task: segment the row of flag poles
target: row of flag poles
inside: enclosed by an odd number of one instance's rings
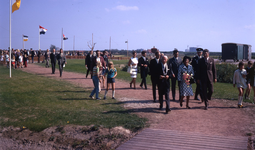
[[[9,19],[9,57],[11,61],[12,46],[11,48],[11,16],[14,11],[19,10],[21,4],[21,0],[10,0],[10,4]],[[45,34],[47,30],[43,27],[39,25],[39,45],[38,43],[39,49],[37,50],[40,50],[40,36],[41,34]],[[63,28],[62,31],[62,35],[60,35],[64,37],[61,37],[61,45],[64,50],[63,46],[64,46],[62,41],[68,39],[63,33]],[[24,50],[24,42],[29,40],[27,35],[22,35],[23,47]],[[11,63],[9,63],[10,75],[10,79],[11,77]]]

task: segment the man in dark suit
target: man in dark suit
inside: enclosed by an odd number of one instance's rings
[[[52,74],[55,74],[55,69],[57,57],[57,53],[56,55],[55,50],[54,48],[53,51],[50,55],[51,62],[52,68]]]
[[[168,65],[170,69],[171,67],[172,72],[173,70],[174,76],[171,77],[171,79],[172,87],[171,85],[172,91],[172,96],[174,101],[175,101],[176,81],[177,81],[178,69],[181,63],[182,63],[182,59],[178,57],[179,55],[179,53],[177,49],[174,49],[173,53],[174,57],[170,59],[169,58]],[[179,82],[178,83],[179,91],[180,91]],[[179,93],[179,100],[180,98],[180,92]]]
[[[213,58],[209,58],[209,52],[206,48],[203,52],[204,57],[200,59],[199,58],[198,65],[198,73],[197,80],[198,84],[201,83],[202,94],[202,98],[205,103],[205,110],[209,109],[208,108],[208,100],[211,100],[211,97],[213,93],[213,82],[217,83],[217,78],[216,69],[215,65],[214,60]]]
[[[191,64],[193,68],[194,72],[194,79],[197,80],[197,79],[198,73],[197,75],[198,67],[198,63],[199,59],[203,58],[202,57],[202,55],[203,49],[201,48],[197,48],[196,51],[197,51],[197,55],[194,57],[193,58]],[[201,88],[200,83],[199,85],[196,81],[196,88],[195,95],[194,99],[197,100],[199,100],[198,95],[199,94],[200,94],[200,98],[201,96]],[[203,103],[203,99],[201,98],[202,101]]]
[[[140,68],[140,73],[142,80],[142,81],[140,85],[141,88],[143,88],[143,83],[144,85],[146,90],[147,90],[146,79],[148,72],[148,67],[149,65],[148,58],[146,58],[146,51],[142,51],[142,57],[140,57],[138,61],[138,65]]]
[[[41,52],[41,48],[38,52],[37,57],[38,55],[38,63],[40,63],[40,58],[42,53]]]
[[[171,69],[172,68],[168,68],[167,61],[167,56],[163,56],[162,61],[157,66],[158,71],[157,72],[157,76],[159,80],[158,79],[159,89],[159,96],[160,108],[158,109],[162,109],[163,107],[163,95],[165,95],[166,103],[166,112],[167,114],[170,110],[171,112],[170,105],[169,93],[170,91],[170,85],[169,76],[170,78],[173,74],[173,73]]]
[[[103,52],[102,58],[103,56],[105,63],[106,67],[104,68],[103,69],[103,73],[101,74],[105,74],[106,70],[108,66],[108,53],[105,49]],[[103,89],[105,86],[104,87],[105,84],[105,76],[102,77]]]
[[[34,63],[34,59],[35,53],[33,49],[32,48],[30,49],[31,53],[32,63]]]
[[[91,68],[93,57],[93,52],[92,49],[89,53],[89,55],[88,53],[85,59],[85,65],[87,69],[86,77],[86,79],[88,75],[90,70],[93,70]],[[91,77],[92,79],[92,76]]]
[[[159,89],[158,84],[159,77],[157,77],[157,67],[160,62],[161,64],[160,59],[160,53],[158,50],[155,54],[156,57],[150,61],[149,69],[150,69],[151,80],[152,84],[153,98],[154,102],[156,102],[156,85]]]

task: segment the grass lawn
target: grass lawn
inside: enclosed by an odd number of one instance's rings
[[[26,127],[33,131],[40,131],[48,127],[53,126],[70,124],[81,125],[102,125],[109,128],[117,126],[122,126],[134,131],[138,129],[143,128],[146,124],[147,119],[138,117],[137,115],[131,114],[124,109],[116,100],[109,99],[105,100],[93,100],[88,98],[89,95],[92,89],[84,89],[63,81],[60,81],[23,72],[19,70],[12,70],[12,78],[9,78],[9,71],[6,67],[0,66],[0,126],[8,126],[12,125],[18,127]],[[77,73],[79,69],[77,66]]]
[[[213,97],[216,98],[222,99],[237,100],[238,97],[238,93],[237,88],[233,88],[233,85],[228,83],[217,83],[215,84],[214,85],[214,90]],[[74,72],[85,73],[86,71],[84,60],[74,59],[67,59],[68,63],[64,69],[66,71]],[[118,72],[117,79],[121,79],[130,82],[131,80],[130,75],[125,71],[121,71],[120,68],[117,68]],[[113,63],[116,64],[127,64],[128,62],[128,60],[113,60]],[[137,81],[137,87],[139,87],[139,85],[141,82],[140,74],[138,74]],[[252,102],[253,96],[253,91],[252,91],[250,96],[251,100],[243,100],[247,102]],[[149,74],[147,77],[147,84],[151,85],[151,82]],[[192,86],[194,93],[196,85],[194,83]],[[43,65],[45,64],[41,64],[39,65]],[[129,86],[128,84],[127,87]]]

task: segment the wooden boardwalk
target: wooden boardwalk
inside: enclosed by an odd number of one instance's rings
[[[247,150],[248,137],[241,137],[243,136],[235,137],[212,136],[210,136],[204,135],[200,133],[188,133],[177,131],[168,130],[154,129],[146,129],[140,133],[130,140],[118,147],[117,150]]]

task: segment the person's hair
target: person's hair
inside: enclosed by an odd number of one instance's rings
[[[97,67],[101,67],[101,62],[99,61],[96,63]]]
[[[161,58],[165,58],[167,59],[169,58],[165,55]]]
[[[177,54],[175,53],[179,52],[178,49],[175,48],[173,52],[173,54]]]
[[[203,52],[203,53],[208,52],[209,54],[209,50],[208,49],[204,49]]]
[[[159,51],[157,51],[156,50],[155,55],[158,55],[159,53]]]
[[[141,54],[145,54],[146,52],[147,51],[142,51]]]
[[[191,61],[191,58],[187,56],[184,56],[183,61],[184,64],[187,59],[190,61]]]
[[[104,50],[103,53],[105,54],[107,51],[108,50]]]
[[[248,61],[248,64],[251,65],[252,65],[252,61]]]
[[[136,52],[137,51],[133,51],[132,54],[134,55]]]
[[[97,50],[96,53],[100,52],[101,51]]]
[[[108,70],[113,69],[114,69],[114,65],[112,61],[111,60],[108,64]]]
[[[239,67],[244,66],[244,64],[241,60],[241,62],[239,62]]]

